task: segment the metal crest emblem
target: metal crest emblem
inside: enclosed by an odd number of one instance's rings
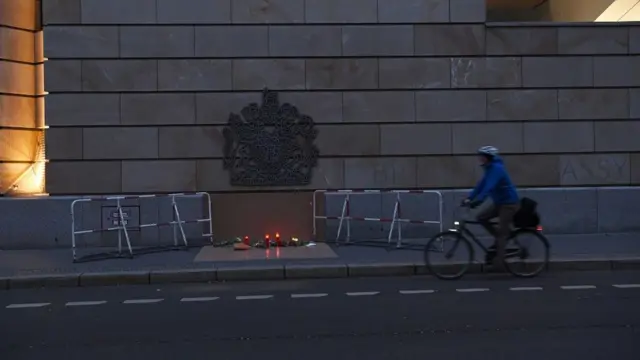
[[[317,164],[319,151],[314,144],[317,134],[313,119],[300,113],[296,107],[288,103],[280,104],[278,93],[264,89],[262,97],[262,104],[251,103],[241,110],[240,115],[231,112],[226,126],[223,131],[224,139],[224,169],[229,172],[231,186],[302,186],[310,184],[314,168]]]

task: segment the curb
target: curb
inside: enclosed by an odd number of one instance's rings
[[[429,273],[424,264],[404,263],[370,263],[338,264],[307,264],[244,266],[214,268],[137,271],[99,272],[58,274],[24,275],[0,278],[0,290],[18,289],[107,286],[185,283],[207,283],[233,281],[264,281],[268,280],[350,278],[396,276],[428,275]],[[598,270],[611,271],[640,270],[640,257],[613,260],[605,259],[554,260],[549,263],[548,271],[556,272],[571,271],[589,271]],[[468,272],[470,274],[491,273],[482,263],[473,263]]]

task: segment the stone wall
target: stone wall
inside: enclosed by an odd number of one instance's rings
[[[231,187],[222,163],[222,128],[231,112],[238,112],[251,101],[260,101],[260,91],[267,86],[317,121],[320,160],[310,188],[457,188],[471,186],[478,174],[473,153],[482,144],[499,146],[518,185],[533,187],[636,185],[640,182],[640,49],[640,27],[628,23],[607,27],[599,24],[540,26],[534,24],[499,26],[485,24],[484,0],[107,0],[45,0],[45,38],[47,106],[49,173],[48,192],[56,194],[151,193],[189,190],[227,192],[247,189]]]
[[[40,28],[38,5],[35,0],[0,0],[0,195],[9,194],[15,195],[41,193],[44,189],[44,131],[42,72],[42,35]]]

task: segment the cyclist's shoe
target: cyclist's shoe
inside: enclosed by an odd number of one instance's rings
[[[495,256],[495,252],[491,253],[487,253],[485,257],[485,264],[487,265],[491,265]]]
[[[505,263],[502,261],[498,261],[496,258],[495,254],[493,255],[488,255],[485,259],[485,265],[493,271],[501,272],[505,270]]]
[[[490,265],[494,262],[493,261],[495,258],[497,250],[495,245],[493,245],[489,247],[485,257],[485,260],[486,264]],[[505,252],[505,256],[513,255],[518,253],[521,249],[511,247],[513,248],[507,248]]]
[[[515,247],[511,247],[506,249],[506,255],[515,253],[519,251],[519,249]],[[497,250],[496,245],[491,245],[487,250],[488,253],[493,253],[495,254]]]
[[[507,248],[505,253],[506,253],[507,256],[512,255],[518,254],[520,251],[520,249],[518,248]]]
[[[502,272],[503,272],[507,269],[506,268],[504,261],[500,261],[496,259],[493,259],[492,263],[490,264],[493,271]]]

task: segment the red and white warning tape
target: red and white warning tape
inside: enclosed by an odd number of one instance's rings
[[[316,190],[315,193],[332,194],[337,194],[360,193],[369,193],[373,194],[388,193],[415,193],[419,194],[430,193],[438,193],[437,191],[429,190],[377,190],[364,189],[360,190]]]

